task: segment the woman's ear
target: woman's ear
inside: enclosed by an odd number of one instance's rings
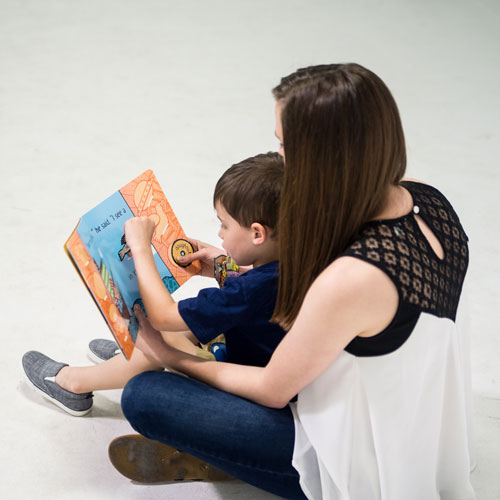
[[[252,243],[255,245],[262,245],[266,240],[268,236],[268,228],[260,223],[255,222],[251,224],[250,228],[252,232]]]

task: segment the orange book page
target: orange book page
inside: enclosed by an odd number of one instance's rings
[[[147,171],[122,188],[120,192],[135,216],[148,216],[156,223],[152,244],[180,286],[195,274],[199,273],[202,265],[197,261],[185,268],[178,265],[172,255],[172,244],[179,239],[187,239],[155,176],[151,170]]]
[[[116,341],[126,358],[130,359],[134,346],[134,341],[128,330],[128,323],[122,316],[109,294],[105,284],[97,267],[94,261],[87,250],[76,230],[75,230],[66,243],[65,248],[73,262],[77,270],[104,317],[114,336]]]

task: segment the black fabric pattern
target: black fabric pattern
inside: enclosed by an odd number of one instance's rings
[[[370,222],[362,232],[361,237],[343,254],[360,258],[376,265],[389,275],[397,287],[401,301],[417,306],[423,311],[442,317],[446,317],[455,320],[460,295],[468,264],[468,239],[453,208],[443,195],[433,187],[423,184],[404,181],[403,186],[409,190],[414,200],[414,212],[397,219]],[[429,227],[442,245],[445,254],[443,260],[439,259],[422,233],[414,216],[416,212]]]
[[[398,310],[391,324],[381,333],[371,338],[355,338],[345,350],[357,356],[371,356],[389,353],[401,346],[409,336],[421,312],[455,320],[461,292],[468,265],[468,239],[453,208],[446,198],[436,189],[428,185],[411,182],[401,183],[413,195],[414,209],[411,213],[396,219],[369,222],[363,229],[360,236],[346,251],[343,255],[359,258],[378,267],[392,279],[399,293],[399,303]],[[414,215],[419,215],[432,231],[442,245],[444,252],[444,259],[438,257],[421,231]]]

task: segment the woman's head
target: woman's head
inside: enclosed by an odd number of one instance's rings
[[[388,88],[374,73],[356,64],[331,64],[301,69],[283,79],[273,92],[277,102],[277,135],[282,143],[286,165],[280,212],[279,229],[281,235],[280,262],[280,288],[275,316],[284,326],[291,326],[307,290],[319,273],[348,246],[364,224],[378,215],[384,206],[390,186],[395,185],[402,179],[406,166],[405,140],[397,106]]]

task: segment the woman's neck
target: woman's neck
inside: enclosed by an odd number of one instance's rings
[[[403,186],[395,185],[389,187],[389,188],[385,203],[383,208],[375,218],[375,220],[384,220],[397,218],[407,214],[413,209],[413,202],[411,194]]]

